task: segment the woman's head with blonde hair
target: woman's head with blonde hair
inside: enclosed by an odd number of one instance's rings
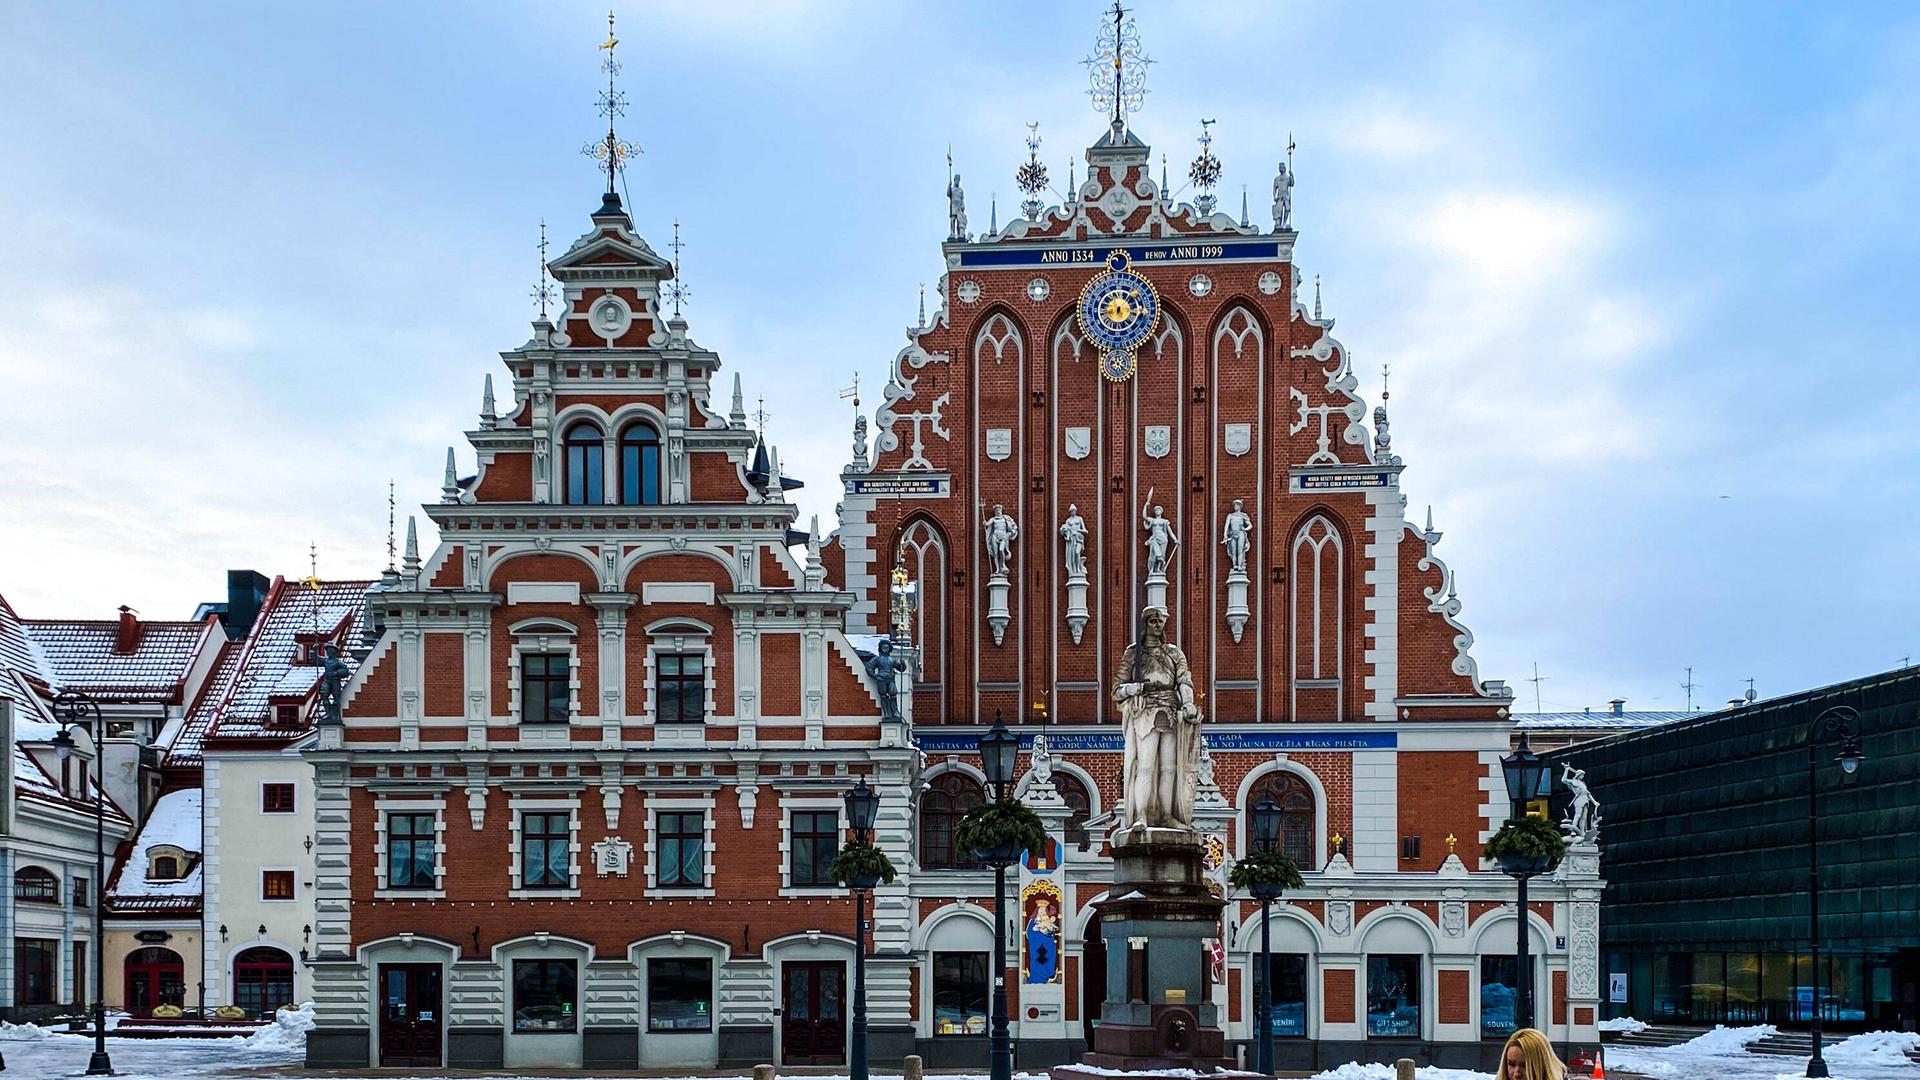
[[[1514,1032],[1503,1047],[1499,1080],[1565,1080],[1566,1070],[1553,1051],[1550,1040],[1536,1028],[1523,1028]]]

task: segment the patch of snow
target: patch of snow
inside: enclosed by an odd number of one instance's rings
[[[1777,1032],[1774,1025],[1763,1025],[1730,1028],[1717,1024],[1713,1029],[1675,1048],[1691,1055],[1718,1055],[1742,1052],[1751,1044]]]
[[[1394,1080],[1396,1074],[1393,1065],[1378,1063],[1362,1064],[1348,1063],[1334,1069],[1315,1074],[1312,1080]],[[1415,1069],[1416,1080],[1493,1080],[1490,1074],[1479,1072],[1428,1066]]]
[[[305,1002],[296,1009],[282,1008],[277,1010],[274,1022],[239,1040],[242,1054],[252,1057],[282,1058],[291,1055],[304,1056],[307,1034],[315,1025],[314,1007],[312,1002]]]
[[[9,1041],[38,1041],[58,1036],[64,1033],[31,1023],[17,1024],[6,1022],[0,1022],[0,1040]]]
[[[1908,1051],[1920,1048],[1920,1033],[1906,1032],[1878,1031],[1853,1036],[1825,1049],[1823,1056],[1831,1063],[1854,1063],[1866,1065],[1902,1066],[1915,1069],[1915,1075],[1920,1077],[1920,1067],[1916,1067],[1906,1056]]]
[[[1598,1030],[1605,1032],[1637,1033],[1646,1029],[1649,1025],[1645,1022],[1629,1017],[1603,1019],[1597,1023]]]
[[[113,891],[114,896],[200,896],[202,868],[197,859],[185,878],[171,881],[149,881],[150,849],[162,845],[173,846],[195,855],[201,852],[202,790],[196,788],[171,791],[158,800],[137,838]]]

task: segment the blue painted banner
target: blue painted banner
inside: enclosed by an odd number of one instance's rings
[[[1092,268],[1104,267],[1113,251],[1122,249],[1135,265],[1176,262],[1275,261],[1281,258],[1281,244],[1272,238],[1247,240],[1168,242],[1144,244],[1100,244],[1072,247],[1042,247],[1013,244],[988,250],[967,250],[959,253],[960,268],[1053,267],[1082,266]]]
[[[1293,733],[1275,732],[1207,732],[1207,743],[1213,751],[1281,751],[1394,749],[1397,745],[1397,734],[1391,731],[1358,731],[1351,733]],[[1115,731],[1093,733],[1047,732],[1048,747],[1051,752],[1123,751],[1124,735]],[[977,752],[979,732],[922,732],[914,740],[921,750],[928,753]],[[1022,750],[1031,748],[1033,735],[1023,733],[1020,738]]]

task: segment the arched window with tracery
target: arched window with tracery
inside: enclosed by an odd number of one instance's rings
[[[1092,838],[1087,823],[1091,813],[1091,797],[1085,783],[1073,774],[1056,771],[1052,778],[1058,793],[1069,808],[1065,831],[1067,845],[1083,851],[1090,847]]]
[[[636,422],[622,430],[620,441],[620,467],[621,503],[627,505],[657,505],[661,503],[661,443],[659,434],[650,423]]]
[[[953,842],[954,833],[966,812],[986,801],[981,785],[966,773],[951,770],[933,779],[920,798],[920,864],[923,869],[955,869],[974,868],[982,865],[973,853],[957,851]]]
[[[1024,343],[1018,328],[1005,314],[995,313],[981,328],[975,339],[975,357],[977,370],[980,361],[991,360],[996,363],[1018,362],[1024,359]]]
[[[1296,532],[1290,552],[1290,614],[1291,668],[1295,698],[1294,719],[1339,719],[1344,621],[1344,545],[1338,530],[1324,514],[1315,514]]]
[[[578,421],[567,428],[564,438],[564,503],[583,506],[604,503],[604,435],[599,426],[589,421]]]
[[[1303,778],[1291,772],[1276,771],[1261,779],[1252,790],[1245,810],[1258,805],[1265,799],[1271,798],[1281,811],[1281,851],[1305,869],[1314,869],[1316,861],[1315,848],[1317,805],[1313,790]]]
[[[908,604],[907,623],[910,639],[919,651],[914,698],[915,723],[944,722],[946,715],[946,659],[945,616],[946,584],[948,572],[946,549],[942,534],[926,519],[914,520],[902,533],[896,547],[897,564],[904,567],[914,590],[910,597],[889,596],[889,604]],[[889,616],[889,630],[894,624]]]

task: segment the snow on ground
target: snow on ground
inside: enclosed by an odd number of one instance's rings
[[[1599,1030],[1605,1032],[1636,1033],[1646,1029],[1649,1025],[1645,1022],[1629,1017],[1604,1019],[1597,1024]]]
[[[1316,1074],[1313,1080],[1394,1080],[1395,1074],[1393,1066],[1386,1064],[1362,1064],[1348,1063],[1335,1069]],[[1433,1067],[1422,1067],[1415,1070],[1416,1080],[1494,1080],[1488,1073]]]
[[[1798,1080],[1805,1075],[1805,1059],[1752,1054],[1745,1047],[1775,1030],[1769,1025],[1741,1028],[1718,1027],[1682,1045],[1660,1048],[1607,1045],[1605,1059],[1608,1069],[1637,1073],[1659,1080]],[[1824,1056],[1835,1080],[1920,1080],[1920,1067],[1904,1057],[1906,1049],[1920,1045],[1920,1034],[1880,1032],[1855,1036],[1826,1049]]]
[[[280,1072],[303,1063],[306,1031],[315,1024],[310,1002],[296,1010],[280,1009],[275,1022],[248,1035],[219,1039],[141,1039],[109,1038],[107,1048],[117,1075],[132,1080],[175,1080],[180,1077],[216,1076],[265,1071]],[[8,1074],[31,1077],[77,1076],[84,1072],[94,1045],[93,1037],[31,1025],[0,1024],[0,1055],[4,1055]]]

